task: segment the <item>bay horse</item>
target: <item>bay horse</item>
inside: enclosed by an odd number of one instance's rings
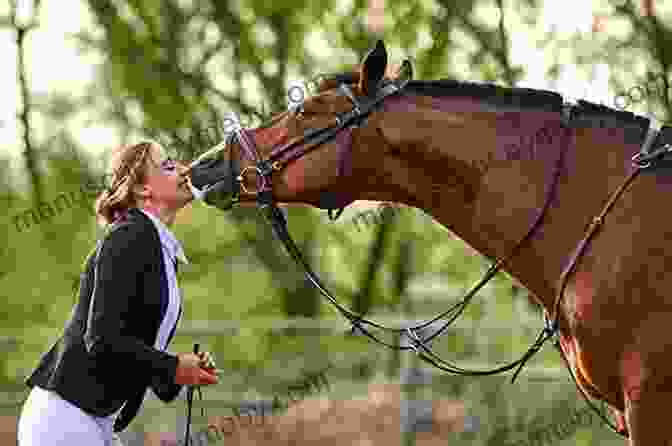
[[[632,446],[672,445],[672,431],[667,431],[667,404],[672,404],[672,337],[664,331],[672,325],[672,300],[668,293],[672,283],[665,273],[672,270],[672,229],[669,208],[657,207],[666,190],[672,191],[672,176],[664,169],[669,146],[659,147],[672,132],[667,126],[660,131],[645,118],[583,101],[568,105],[558,93],[447,80],[398,82],[406,65],[395,76],[386,76],[387,52],[380,40],[355,71],[323,81],[317,93],[257,129],[240,129],[219,149],[210,151],[192,163],[192,190],[207,202],[222,209],[256,200],[262,210],[274,209],[270,202],[301,203],[325,209],[343,208],[355,200],[397,202],[422,209],[487,258],[507,259],[501,267],[528,289],[552,319],[560,350],[581,392],[606,402],[616,417],[618,428]],[[658,156],[644,159],[639,152]]]

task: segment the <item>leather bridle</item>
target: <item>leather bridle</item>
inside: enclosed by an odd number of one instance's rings
[[[570,276],[591,240],[604,221],[606,215],[621,195],[642,169],[651,167],[654,162],[672,153],[672,146],[668,145],[654,150],[652,146],[659,133],[658,129],[651,128],[639,153],[632,158],[635,169],[615,191],[588,229],[561,277],[552,314],[544,310],[544,325],[536,340],[521,358],[507,365],[490,370],[467,370],[452,364],[439,357],[427,344],[447,329],[462,313],[475,294],[484,286],[538,229],[553,199],[564,163],[564,156],[569,146],[573,111],[577,105],[564,103],[562,116],[565,144],[558,157],[544,204],[527,233],[518,242],[506,257],[498,259],[462,300],[433,319],[411,327],[401,328],[387,327],[366,319],[344,307],[333,297],[305,261],[288,231],[285,216],[276,205],[272,192],[272,174],[282,170],[287,164],[333,139],[338,138],[341,132],[351,132],[352,128],[361,125],[372,112],[381,106],[386,98],[402,92],[408,80],[385,81],[372,97],[356,97],[347,83],[342,83],[337,87],[339,92],[349,98],[353,105],[352,110],[337,117],[335,125],[306,131],[303,137],[274,149],[266,160],[260,157],[253,139],[243,127],[236,127],[225,142],[225,146],[238,141],[242,155],[255,164],[237,172],[232,183],[224,186],[232,192],[231,204],[239,201],[241,188],[246,192],[244,185],[246,173],[253,169],[257,174],[257,185],[256,198],[258,208],[296,263],[303,267],[305,275],[310,281],[352,325],[352,333],[358,330],[375,342],[395,350],[413,350],[424,360],[442,370],[461,375],[491,375],[517,368],[512,378],[513,383],[528,360],[550,339],[554,339],[554,345],[559,349],[575,383],[588,403],[612,430],[624,436],[593,405],[577,382],[564,353],[558,342],[560,305]],[[363,324],[407,337],[410,342],[409,346],[388,344],[370,333]],[[444,325],[431,335],[421,338],[418,332],[443,318],[448,318]],[[235,169],[237,163],[231,155],[229,168]],[[329,210],[329,218],[334,220],[343,212],[342,207],[334,218]]]

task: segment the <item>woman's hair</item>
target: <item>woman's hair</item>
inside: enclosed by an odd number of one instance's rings
[[[138,205],[138,201],[133,189],[137,185],[143,184],[145,180],[147,160],[151,155],[151,146],[157,143],[151,140],[145,140],[133,145],[121,146],[113,150],[111,160],[111,182],[108,186],[97,198],[95,202],[95,211],[99,225],[103,226],[111,224],[119,218],[123,218],[129,209]]]

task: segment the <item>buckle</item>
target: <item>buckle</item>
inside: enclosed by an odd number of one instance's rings
[[[545,332],[548,337],[557,337],[558,333],[559,325],[557,319],[553,320],[549,319],[548,314],[544,311],[544,327],[543,331]]]
[[[641,151],[634,155],[631,160],[635,165],[641,169],[647,168],[652,165],[652,161],[661,159],[662,158],[669,153],[672,152],[672,144],[666,144],[648,153]]]
[[[267,176],[271,174],[276,169],[274,165],[274,163],[267,159],[263,160],[262,160],[257,163],[256,170],[259,174],[263,176]]]

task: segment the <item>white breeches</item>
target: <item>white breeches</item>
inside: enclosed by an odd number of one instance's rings
[[[61,398],[58,394],[35,386],[31,391],[23,406],[18,425],[18,446],[124,446],[112,430],[113,418],[108,417],[102,418],[91,416],[71,403]]]

